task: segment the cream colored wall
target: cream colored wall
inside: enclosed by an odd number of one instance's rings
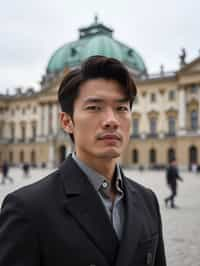
[[[151,111],[155,111],[158,112],[158,121],[157,128],[159,133],[163,133],[163,132],[167,133],[168,129],[168,124],[166,112],[170,110],[171,109],[177,110],[178,112],[178,99],[179,95],[178,84],[175,82],[164,81],[163,83],[159,82],[157,85],[157,82],[149,84],[143,84],[145,85],[138,84],[138,103],[133,106],[133,112],[137,112],[141,114],[140,125],[140,133],[143,133],[148,134],[149,132],[149,122],[148,115]],[[168,94],[169,95],[170,90],[174,90],[176,94],[175,99],[176,100],[169,100]],[[156,101],[152,103],[150,100],[151,93],[155,93],[156,97]]]

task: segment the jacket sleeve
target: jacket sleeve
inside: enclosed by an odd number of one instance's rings
[[[0,215],[0,266],[14,266],[18,265],[23,266],[39,266],[39,253],[36,238],[33,227],[30,220],[25,213],[22,202],[20,202],[18,198],[12,194],[11,194],[6,197],[3,203]]]
[[[158,216],[159,230],[159,237],[157,250],[155,259],[155,263],[154,266],[166,266],[166,260],[164,244],[163,237],[162,224],[160,210],[157,198],[153,191],[155,203],[157,211]]]

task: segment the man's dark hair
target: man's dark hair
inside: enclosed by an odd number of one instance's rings
[[[86,61],[81,64],[80,68],[70,71],[64,78],[59,88],[58,93],[58,100],[60,104],[62,111],[70,115],[73,120],[74,103],[77,98],[79,94],[80,86],[84,83],[89,80],[101,78],[109,80],[113,80],[117,81],[121,85],[125,95],[130,103],[130,107],[132,107],[132,104],[137,93],[137,90],[134,82],[129,72],[121,62],[116,59],[102,56],[91,56]]]

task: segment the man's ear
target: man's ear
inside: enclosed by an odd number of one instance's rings
[[[73,124],[72,119],[70,115],[64,112],[60,112],[60,122],[62,127],[64,131],[70,134],[73,133]]]

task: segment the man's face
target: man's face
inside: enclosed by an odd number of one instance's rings
[[[61,115],[61,120],[64,128],[67,132],[73,134],[75,142],[75,150],[78,157],[83,160],[93,160],[98,158],[105,159],[111,159],[119,157],[127,144],[129,139],[131,119],[131,114],[130,105],[124,94],[122,89],[119,83],[113,80],[98,79],[94,79],[86,82],[81,86],[79,95],[74,104],[74,108],[73,121],[69,119],[63,123],[63,119],[67,119],[67,114],[63,114],[63,118]]]

